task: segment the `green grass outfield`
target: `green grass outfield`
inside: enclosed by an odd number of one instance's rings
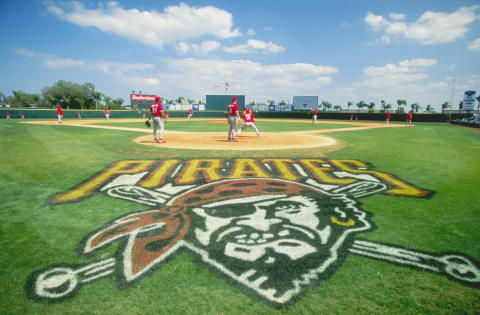
[[[83,286],[73,297],[56,302],[39,301],[29,297],[28,276],[33,272],[57,265],[82,265],[110,257],[117,251],[117,242],[88,257],[81,257],[77,251],[82,240],[103,225],[129,213],[149,210],[147,206],[98,194],[78,202],[51,205],[52,196],[77,186],[117,161],[146,159],[241,158],[291,158],[354,159],[369,163],[376,170],[388,173],[415,186],[434,192],[429,198],[416,198],[375,194],[358,200],[361,207],[371,215],[375,230],[359,234],[355,238],[396,245],[429,253],[460,253],[471,258],[478,264],[480,257],[480,131],[443,124],[418,123],[412,128],[385,128],[327,134],[346,143],[341,149],[322,155],[318,149],[258,151],[233,151],[181,150],[139,145],[131,140],[142,134],[135,132],[84,128],[62,125],[34,125],[2,120],[0,124],[0,148],[1,156],[0,179],[0,258],[0,314],[302,314],[441,313],[480,313],[480,284],[470,286],[451,280],[443,275],[349,254],[343,263],[328,279],[315,282],[296,301],[283,308],[275,307],[200,264],[187,252],[182,252],[128,288],[122,288],[113,275]],[[300,126],[279,122],[264,125],[259,121],[259,127],[265,131],[305,130],[312,127],[306,123]],[[226,130],[227,126],[191,121],[192,131]],[[166,128],[182,130],[187,124],[171,121]],[[117,125],[141,128],[141,125],[120,123]],[[335,126],[319,122],[319,128]]]

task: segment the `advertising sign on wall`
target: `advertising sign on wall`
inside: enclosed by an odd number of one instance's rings
[[[293,99],[293,109],[296,110],[309,110],[318,106],[318,96],[294,96]]]
[[[476,97],[476,91],[470,90],[469,91],[465,91],[464,93],[463,110],[469,111],[474,110],[475,103]]]

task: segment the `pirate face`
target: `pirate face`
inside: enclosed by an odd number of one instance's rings
[[[205,246],[222,247],[225,256],[251,262],[263,259],[265,263],[273,263],[277,256],[285,256],[292,260],[296,260],[305,256],[318,252],[320,246],[328,243],[331,233],[331,226],[330,217],[322,209],[316,200],[307,196],[267,195],[232,199],[205,205],[201,207],[194,208],[193,212],[204,219],[204,228],[195,228],[196,239]]]

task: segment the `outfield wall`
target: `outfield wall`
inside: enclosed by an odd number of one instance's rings
[[[56,109],[16,109],[8,108],[6,109],[0,109],[0,119],[5,119],[7,110],[9,112],[12,119],[16,119],[20,118],[20,112],[24,113],[25,118],[56,119]],[[472,117],[472,113],[456,114],[433,114],[422,113],[418,114],[413,114],[413,122],[447,122],[450,120],[468,118]],[[254,113],[257,118],[303,119],[311,119],[311,112],[296,111],[290,112],[256,112]],[[77,118],[80,111],[82,118],[105,118],[104,110],[63,110],[64,118]],[[320,112],[318,114],[318,119],[341,120],[350,120],[351,113],[341,112]],[[110,110],[110,118],[140,118],[143,116],[141,112],[126,110]],[[381,121],[385,120],[385,113],[353,113],[358,116],[358,121]],[[193,118],[198,117],[209,118],[223,118],[227,116],[226,111],[194,111]],[[169,111],[169,117],[187,117],[187,111]],[[392,113],[391,121],[406,121],[406,114],[400,114]]]

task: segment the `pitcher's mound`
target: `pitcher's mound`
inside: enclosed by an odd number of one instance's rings
[[[154,142],[152,135],[138,137],[134,141],[139,144],[180,149],[197,149],[208,150],[212,149],[235,150],[265,150],[298,149],[320,147],[340,146],[335,139],[321,135],[315,135],[298,132],[282,133],[261,133],[259,137],[254,133],[245,133],[237,138],[238,142],[233,142],[227,141],[227,132],[167,132],[165,137],[166,143],[159,144]]]

